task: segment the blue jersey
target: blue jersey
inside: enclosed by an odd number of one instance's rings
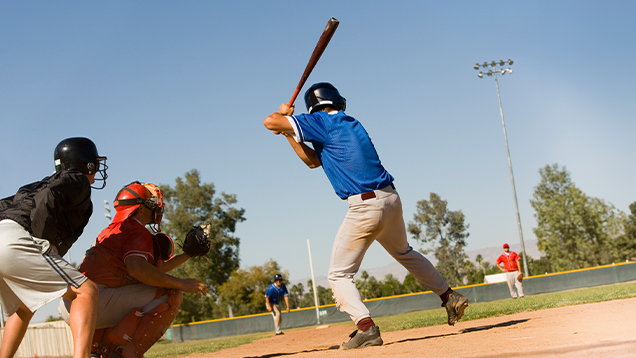
[[[332,114],[318,112],[311,114],[303,114],[288,117],[294,127],[297,141],[311,143],[334,190],[340,198],[345,199],[350,196],[367,192],[385,187],[391,184],[394,179],[384,168],[367,132],[359,121],[347,115],[342,111]]]
[[[272,283],[268,288],[265,294],[265,297],[270,300],[268,301],[272,304],[279,304],[282,299],[284,296],[288,296],[288,292],[286,287],[284,283],[281,283],[281,288],[277,287],[275,283]]]

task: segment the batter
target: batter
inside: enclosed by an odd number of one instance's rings
[[[265,127],[274,133],[284,135],[300,159],[310,168],[322,167],[337,195],[348,202],[349,209],[335,239],[332,251],[328,278],[338,308],[349,315],[359,328],[350,335],[351,339],[342,345],[343,349],[359,348],[383,344],[379,329],[374,323],[353,280],[354,276],[358,271],[365,253],[371,244],[376,241],[417,279],[423,284],[439,295],[448,314],[448,324],[452,325],[459,320],[468,304],[468,300],[460,294],[453,291],[431,263],[422,255],[408,244],[400,198],[393,183],[394,179],[384,168],[367,132],[359,121],[345,113],[346,101],[331,83],[316,83],[307,90],[304,97],[309,114],[294,115],[294,107],[283,103],[277,112],[273,113],[264,120]]]

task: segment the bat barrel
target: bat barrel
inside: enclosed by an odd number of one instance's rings
[[[305,70],[289,103],[289,106],[293,105],[297,97],[316,64],[329,43],[339,24],[339,20],[333,17],[331,17],[322,33],[314,50],[309,60]]]

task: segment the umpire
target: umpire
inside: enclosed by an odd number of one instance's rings
[[[73,337],[73,358],[85,358],[89,356],[91,339],[95,325],[98,294],[96,285],[62,258],[82,233],[92,214],[91,185],[95,183],[95,175],[99,173],[104,184],[99,189],[105,187],[106,173],[105,157],[98,155],[96,145],[89,138],[69,138],[59,142],[54,151],[55,173],[39,181],[21,187],[15,195],[0,200],[0,299],[0,303],[8,317],[0,349],[0,357],[9,358],[14,356],[27,330],[30,321],[37,309],[61,297],[71,301],[73,308],[70,314],[70,326]]]

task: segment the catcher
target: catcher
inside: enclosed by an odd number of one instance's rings
[[[203,228],[197,227],[191,230],[184,241],[183,254],[173,256],[173,242],[168,236],[160,232],[160,228],[164,207],[162,190],[154,184],[134,182],[121,189],[113,202],[116,212],[111,224],[100,233],[94,245],[88,250],[79,270],[96,283],[99,290],[99,297],[96,327],[91,352],[92,357],[111,357],[140,358],[163,335],[174,319],[182,302],[183,292],[194,293],[201,297],[209,292],[208,288],[196,279],[182,279],[166,274],[192,257],[205,255],[211,249],[208,234]],[[73,306],[70,301],[62,300],[59,307],[60,314],[68,322]]]

